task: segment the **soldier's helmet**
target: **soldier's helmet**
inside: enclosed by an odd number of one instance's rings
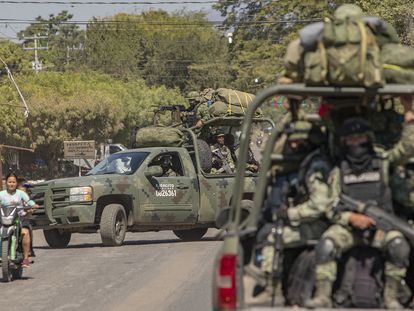
[[[172,159],[171,155],[164,155],[160,160],[160,165],[164,171],[166,171],[170,168],[172,167]]]
[[[339,136],[343,138],[354,135],[367,135],[373,142],[374,136],[374,134],[372,129],[368,121],[360,117],[351,117],[353,118],[346,119],[341,126],[338,132]]]
[[[200,101],[200,96],[199,92],[195,91],[191,91],[186,95],[187,99],[190,106],[190,107],[194,107],[196,104],[196,103]]]
[[[226,136],[225,135],[225,134],[223,130],[219,129],[218,129],[215,134],[216,139],[217,138]]]
[[[326,137],[320,126],[307,121],[296,121],[293,126],[288,136],[288,141],[294,141],[303,140],[307,141],[312,144],[317,145],[323,143]]]
[[[189,100],[198,100],[199,96],[200,96],[199,92],[195,91],[191,91],[187,94],[186,98]]]

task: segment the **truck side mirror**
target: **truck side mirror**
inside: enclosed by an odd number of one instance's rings
[[[148,167],[144,174],[147,178],[156,177],[161,177],[163,174],[163,170],[161,166],[155,165],[157,166],[152,166]]]

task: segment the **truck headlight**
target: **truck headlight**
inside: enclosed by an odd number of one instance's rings
[[[84,202],[93,201],[93,192],[92,187],[73,187],[75,188],[70,188],[70,195],[69,199],[71,202],[76,201]]]

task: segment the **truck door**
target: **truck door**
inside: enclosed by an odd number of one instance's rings
[[[183,165],[183,163],[187,164],[187,160],[191,162],[189,155],[184,154],[184,160],[179,152],[163,152],[156,156],[147,166],[159,166],[163,167],[163,176],[157,177],[145,178],[144,186],[140,195],[141,205],[141,218],[143,222],[158,223],[176,223],[191,224],[197,222],[198,198],[198,185],[194,168],[192,165]],[[170,167],[166,166],[166,162],[170,162]]]

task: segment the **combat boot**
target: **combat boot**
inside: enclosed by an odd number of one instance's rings
[[[387,277],[386,276],[384,294],[384,299],[385,305],[387,309],[402,309],[404,308],[400,303],[398,300],[399,293],[401,289],[401,280],[395,278]]]
[[[332,304],[331,298],[333,282],[328,280],[319,280],[321,281],[317,281],[317,286],[315,294],[313,299],[311,299],[305,302],[305,307],[313,309],[318,308],[331,308]]]

